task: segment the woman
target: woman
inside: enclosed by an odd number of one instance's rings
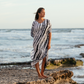
[[[33,21],[31,31],[31,36],[34,38],[33,43],[33,48],[34,48],[31,53],[31,57],[33,61],[31,62],[31,66],[34,67],[34,65],[37,71],[39,79],[40,78],[48,78],[48,77],[44,75],[44,70],[47,64],[46,64],[48,60],[48,51],[51,47],[50,42],[51,44],[51,27],[50,20],[42,18],[45,16],[45,9],[41,7],[41,8],[38,9],[35,16],[35,21]],[[39,66],[41,69],[41,74],[40,71]]]

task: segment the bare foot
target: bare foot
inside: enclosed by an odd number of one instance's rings
[[[43,74],[42,75],[43,77],[48,78],[48,77]]]
[[[44,80],[45,77],[41,75],[37,75],[39,76],[37,77],[42,79],[43,78]]]
[[[42,77],[40,76],[37,78],[44,79],[43,75]]]

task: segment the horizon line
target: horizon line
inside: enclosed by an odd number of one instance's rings
[[[32,29],[30,28],[2,28],[3,29]],[[56,28],[51,28],[54,29],[58,29]],[[0,29],[1,29],[1,28],[0,28]]]

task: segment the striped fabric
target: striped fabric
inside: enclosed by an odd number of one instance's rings
[[[33,48],[30,54],[31,60],[32,60],[31,65],[34,69],[36,63],[39,62],[39,67],[41,70],[42,62],[43,58],[46,57],[46,62],[44,68],[46,67],[46,64],[48,60],[48,48],[47,47],[49,39],[49,34],[51,31],[51,27],[50,20],[46,19],[41,23],[39,23],[35,20],[36,21],[33,21],[31,29],[31,35],[34,39],[33,40]]]

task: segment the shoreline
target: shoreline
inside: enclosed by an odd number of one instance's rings
[[[55,59],[57,58],[52,59],[48,59],[47,66],[46,68],[48,69],[52,69],[53,68],[54,70],[54,68],[63,67],[74,67],[82,65],[83,67],[83,61],[81,60],[76,60],[75,58],[69,57],[71,58],[67,57],[69,58],[63,58]],[[17,69],[20,64],[21,69],[23,67],[27,68],[25,67],[30,68],[32,67],[31,64],[32,61],[27,61],[29,62],[18,62],[4,63],[0,63],[0,69],[2,69],[7,68],[5,69],[9,68],[13,67],[11,68],[16,68]],[[50,67],[51,67],[51,68],[50,68]]]

